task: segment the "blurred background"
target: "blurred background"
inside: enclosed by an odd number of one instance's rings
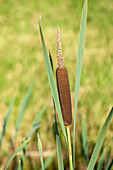
[[[73,112],[74,114],[74,94],[76,70],[76,62],[78,42],[79,34],[80,22],[83,4],[83,0],[56,0],[58,1],[50,0],[34,0],[30,1],[26,0],[1,0],[0,3],[0,135],[1,133],[4,121],[11,100],[15,95],[15,103],[8,125],[0,153],[0,165],[2,170],[9,157],[13,152],[11,145],[11,143],[15,133],[15,127],[22,103],[29,87],[33,79],[36,79],[34,87],[26,110],[24,114],[15,144],[16,149],[21,143],[24,137],[26,137],[32,126],[32,122],[37,114],[46,103],[47,107],[43,116],[40,121],[40,123],[54,120],[54,112],[52,100],[52,96],[47,75],[40,38],[39,29],[39,17],[41,16],[42,27],[47,49],[51,51],[54,64],[54,71],[57,67],[57,56],[56,52],[57,46],[57,28],[58,24],[60,27],[62,42],[62,49],[65,65],[68,70],[70,83]],[[81,140],[82,122],[82,116],[84,115],[86,120],[89,155],[91,154],[96,142],[98,134],[113,104],[113,65],[112,67],[113,59],[113,0],[106,1],[90,0],[88,2],[88,14],[86,36],[85,53],[83,61],[83,65],[81,81],[81,85],[79,93],[79,100],[77,112],[76,135],[76,169],[86,169],[85,160],[83,156]],[[42,143],[44,154],[44,159],[51,155],[54,150],[56,150],[55,131],[54,123],[49,123],[38,130]],[[27,155],[24,164],[24,169],[36,169],[41,167],[40,163],[40,159],[38,155],[38,150],[36,134],[35,132],[28,146],[28,151],[32,151],[32,154]],[[112,138],[113,136],[113,122],[112,122],[108,131],[106,139],[104,142],[103,148],[112,146],[113,142]],[[68,156],[62,132],[60,134],[64,161],[66,169],[68,169]],[[48,169],[57,169],[57,157],[56,155]],[[9,169],[13,169],[13,163],[11,164]],[[60,126],[59,127],[59,131],[61,131]]]

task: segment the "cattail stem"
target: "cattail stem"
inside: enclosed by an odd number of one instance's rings
[[[72,157],[71,141],[69,125],[73,124],[72,123],[72,111],[71,100],[70,89],[69,85],[68,72],[66,68],[64,66],[64,62],[61,49],[61,45],[60,30],[58,25],[57,34],[57,53],[58,67],[56,71],[56,75],[58,91],[60,103],[63,117],[64,123],[65,127],[66,126],[68,141],[68,146],[69,158],[70,170],[73,170]]]
[[[70,170],[73,170],[72,157],[72,152],[71,145],[71,141],[70,130],[69,126],[66,126],[67,134],[68,140],[68,144],[69,154],[69,158]]]
[[[61,47],[62,43],[61,44],[60,30],[58,25],[57,32],[57,55],[58,67],[56,71],[56,75],[58,91],[59,97],[62,113],[65,126],[68,126],[72,124],[72,111],[71,100],[70,87],[69,83],[68,72],[64,65],[64,61],[63,59]]]

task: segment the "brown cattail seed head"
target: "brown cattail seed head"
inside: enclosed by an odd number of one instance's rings
[[[65,126],[67,126],[71,124],[72,124],[72,109],[71,102],[70,89],[68,75],[67,69],[65,67],[63,68],[57,68],[56,72],[57,84],[59,97],[62,113]]]
[[[67,69],[64,66],[64,61],[62,55],[61,47],[61,43],[60,32],[59,27],[58,25],[57,34],[57,55],[58,63],[58,67],[56,71],[56,74],[57,84],[59,97],[62,113],[65,126],[67,126],[71,124],[72,124],[72,111],[71,100],[70,89],[68,75]]]

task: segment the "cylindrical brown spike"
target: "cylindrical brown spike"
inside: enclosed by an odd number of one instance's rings
[[[57,86],[58,88],[59,97],[62,113],[65,126],[67,126],[71,124],[72,124],[72,109],[71,102],[70,89],[68,75],[67,69],[64,67],[62,68],[58,67],[56,71]]]

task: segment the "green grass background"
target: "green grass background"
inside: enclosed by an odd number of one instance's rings
[[[42,26],[47,48],[51,50],[54,64],[54,71],[57,67],[57,59],[56,55],[57,42],[56,38],[57,26],[60,26],[62,42],[62,49],[65,65],[67,67],[69,75],[73,110],[74,113],[74,92],[75,82],[76,60],[78,44],[79,30],[81,15],[83,4],[83,0],[35,0],[31,1],[25,0],[1,0],[0,3],[0,132],[1,132],[4,119],[10,102],[13,96],[16,96],[15,106],[8,125],[9,128],[6,131],[6,136],[3,142],[1,156],[2,154],[1,167],[7,162],[8,154],[8,150],[11,150],[10,144],[15,132],[15,126],[22,102],[29,86],[34,78],[36,78],[35,86],[27,109],[23,118],[16,142],[15,148],[19,145],[24,137],[25,137],[32,126],[32,121],[42,106],[46,103],[48,106],[41,122],[44,122],[54,120],[54,112],[52,102],[52,98],[43,56],[39,32],[38,21],[39,23],[39,16],[42,16]],[[89,0],[88,3],[88,14],[86,36],[85,54],[84,56],[82,73],[81,84],[79,95],[79,100],[77,114],[76,137],[76,166],[80,169],[85,168],[85,163],[81,149],[81,131],[82,115],[85,115],[86,121],[87,122],[89,154],[91,153],[97,138],[99,131],[105,120],[113,104],[113,27],[113,4],[112,0],[107,1]],[[40,129],[39,133],[42,141],[43,150],[50,151],[56,148],[53,124],[50,124]],[[113,122],[108,131],[104,145],[108,146],[113,144],[112,140]],[[34,169],[37,161],[40,158],[28,158],[25,164],[24,169],[28,168],[31,161]],[[28,149],[36,151],[37,149],[36,137],[34,136],[31,141]],[[64,141],[61,134],[62,142]],[[64,145],[62,149],[66,149]]]

